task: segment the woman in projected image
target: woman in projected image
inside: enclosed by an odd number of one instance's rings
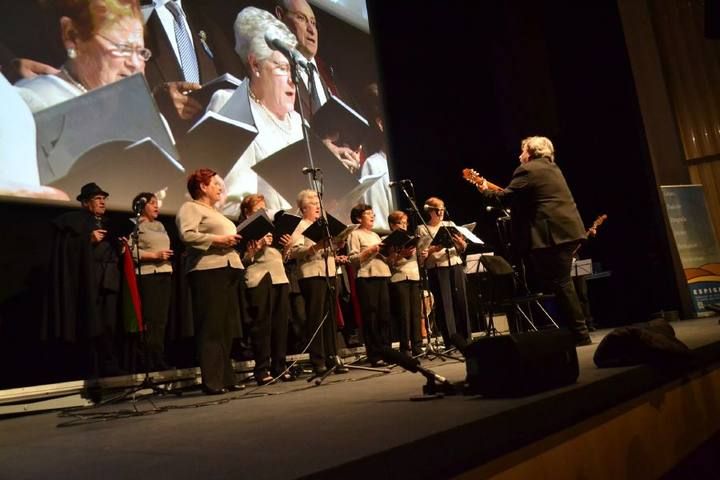
[[[468,310],[466,288],[466,278],[461,256],[467,245],[465,239],[459,235],[452,236],[452,246],[430,245],[431,241],[440,231],[444,224],[445,206],[444,201],[436,197],[430,197],[425,202],[424,209],[428,216],[427,230],[423,224],[418,227],[417,233],[420,237],[421,254],[420,258],[427,270],[430,290],[435,298],[436,306],[436,320],[447,349],[452,345],[452,336],[457,333],[467,340],[471,334]]]
[[[168,368],[164,356],[165,335],[171,296],[171,277],[173,270],[171,260],[174,251],[170,249],[170,239],[162,222],[158,221],[159,211],[158,199],[154,193],[142,192],[135,196],[131,205],[133,209],[144,204],[139,217],[137,247],[133,237],[130,238],[131,253],[136,262],[139,254],[141,277],[138,282],[142,303],[142,317],[147,329],[145,345],[147,356],[148,368],[154,370],[164,370]]]
[[[57,0],[56,6],[59,17],[62,41],[67,53],[67,59],[57,74],[43,75],[16,83],[21,94],[32,111],[38,111],[79,96],[89,91],[109,84],[131,75],[144,72],[145,63],[151,56],[150,50],[144,48],[143,31],[143,21],[137,0]]]
[[[282,53],[269,49],[264,35],[269,31],[286,44],[293,48],[297,42],[295,36],[269,12],[248,6],[238,14],[234,26],[236,41],[236,51],[243,62],[249,75],[249,90],[251,110],[259,133],[225,177],[228,198],[223,210],[226,215],[237,218],[240,212],[240,201],[247,193],[259,193],[264,195],[267,208],[270,212],[290,208],[290,204],[275,190],[255,173],[251,167],[270,155],[303,138],[300,116],[294,111],[295,95],[295,85],[291,78],[290,64]],[[219,111],[232,95],[233,90],[222,90],[215,93],[208,107],[209,111]]]
[[[289,373],[285,372],[285,361],[290,310],[290,293],[288,277],[285,272],[283,258],[288,253],[291,238],[288,234],[279,239],[284,251],[279,250],[273,246],[273,235],[270,233],[259,240],[246,242],[243,261],[246,266],[246,295],[251,326],[250,333],[255,359],[254,377],[258,385],[264,385],[277,378],[283,381],[290,381],[296,379]],[[245,197],[241,205],[242,217],[246,218],[266,207],[263,195],[253,194]]]
[[[368,156],[362,164],[360,171],[361,178],[372,175],[383,175],[364,193],[363,202],[374,206],[379,215],[376,219],[375,225],[379,228],[387,229],[391,227],[387,222],[387,215],[394,210],[394,199],[389,185],[390,179],[387,156],[387,151],[384,133],[384,117],[380,102],[378,86],[375,82],[365,88],[364,95],[365,99],[364,113],[370,123],[370,133],[362,147]]]

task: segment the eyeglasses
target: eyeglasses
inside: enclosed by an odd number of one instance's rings
[[[152,57],[152,53],[150,49],[136,45],[125,43],[117,43],[105,36],[99,33],[95,34],[113,45],[113,48],[108,50],[110,54],[116,57],[123,57],[125,58],[130,57],[134,54],[137,54],[140,59],[147,61]]]
[[[318,30],[318,24],[315,18],[310,18],[304,14],[300,12],[292,10],[287,10],[287,12],[292,14],[298,19],[300,23],[306,26],[308,23],[313,26],[314,29]]]
[[[282,76],[290,76],[291,70],[289,63],[278,63],[272,60],[267,60],[272,66],[271,71],[273,75]]]

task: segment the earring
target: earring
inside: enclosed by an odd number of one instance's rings
[[[256,77],[260,77],[260,73],[259,71],[255,71],[255,75]]]
[[[66,52],[69,59],[75,59],[77,56],[77,52],[75,48],[71,47],[69,49],[68,47]]]

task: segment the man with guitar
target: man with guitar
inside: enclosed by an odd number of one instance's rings
[[[573,255],[579,243],[586,239],[585,229],[570,190],[561,171],[554,161],[554,146],[548,138],[535,136],[524,139],[521,144],[520,165],[516,169],[509,185],[504,189],[491,184],[481,177],[474,182],[479,190],[487,199],[497,201],[503,208],[510,207],[512,214],[512,235],[517,255],[530,257],[536,277],[543,289],[550,289],[556,296],[561,316],[560,321],[574,334],[577,346],[592,344],[578,297],[571,278],[571,268]]]

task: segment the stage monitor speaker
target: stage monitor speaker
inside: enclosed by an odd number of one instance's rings
[[[492,397],[519,397],[575,383],[579,375],[578,359],[573,335],[568,330],[558,329],[546,331],[486,337],[469,344],[465,352],[467,372],[468,393]]]

